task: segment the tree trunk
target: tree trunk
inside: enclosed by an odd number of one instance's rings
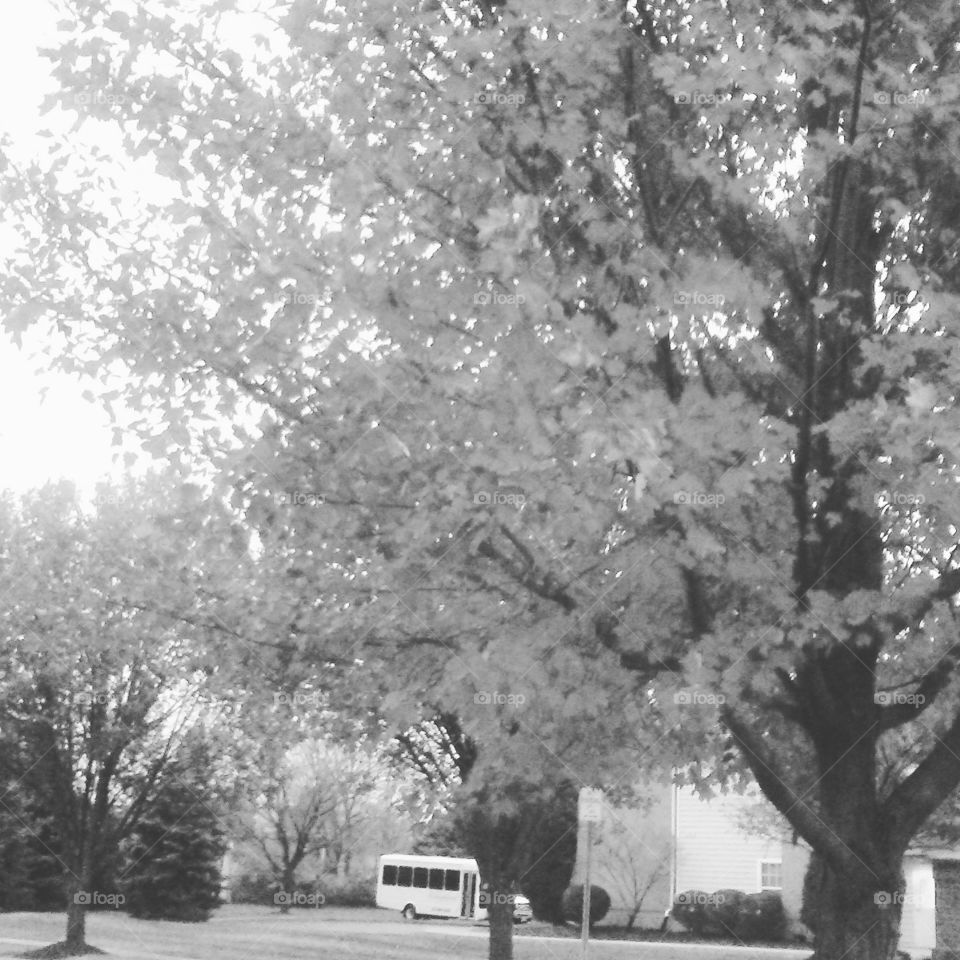
[[[68,905],[65,943],[70,950],[80,952],[86,947],[85,934],[85,924],[87,907],[93,895],[93,848],[92,837],[88,836],[84,842],[80,866],[71,873],[71,881],[67,885]]]
[[[296,891],[295,872],[291,866],[286,865],[283,871],[281,896],[280,901],[280,909],[282,914],[289,913],[292,901]]]
[[[530,832],[517,815],[490,815],[491,802],[481,791],[459,817],[459,823],[468,843],[468,848],[476,858],[482,883],[480,903],[487,912],[489,927],[488,960],[513,960],[513,893],[517,888],[520,874],[519,863],[523,862],[519,836]]]
[[[497,888],[492,888],[487,907],[490,933],[489,944],[489,960],[512,960],[513,956],[512,946],[513,930],[513,908],[512,901]]]
[[[86,904],[82,902],[83,886],[82,882],[78,881],[69,885],[68,890],[67,920],[66,931],[66,944],[69,949],[79,952],[85,946],[85,930]]]
[[[67,919],[65,943],[69,950],[79,953],[86,951],[85,924],[87,907],[93,896],[94,866],[100,823],[97,819],[98,808],[95,804],[86,823],[79,850],[79,856],[74,859],[67,886]]]
[[[826,867],[819,871],[820,886],[816,902],[814,960],[893,960],[898,946],[902,900],[902,887],[895,890],[881,891],[855,884]],[[816,869],[811,861],[811,868]]]
[[[816,819],[828,830],[814,845],[805,890],[805,921],[814,927],[816,960],[892,960],[897,951],[903,891],[903,856],[906,845],[877,795],[876,747],[877,729],[873,673],[877,647],[867,637],[858,642],[835,644],[825,651],[810,651],[798,674],[807,694],[807,726],[817,754]],[[852,580],[857,571],[848,571]]]

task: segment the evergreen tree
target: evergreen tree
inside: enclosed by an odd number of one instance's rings
[[[55,851],[56,839],[49,836],[49,829],[32,810],[19,785],[14,782],[0,787],[0,862],[5,867],[0,873],[0,911],[32,910],[51,906],[45,899],[49,889],[54,887],[54,901],[58,907],[63,901],[62,868]]]
[[[559,785],[554,795],[542,803],[540,813],[527,838],[529,866],[523,871],[519,888],[529,899],[535,916],[539,919],[558,924],[563,922],[562,897],[571,881],[575,867],[577,847],[577,785],[569,781]]]
[[[221,865],[226,848],[223,831],[214,804],[214,792],[201,773],[197,751],[185,761],[173,764],[159,788],[154,802],[124,847],[125,864],[121,879],[126,909],[133,917],[196,922],[205,921],[220,903]]]

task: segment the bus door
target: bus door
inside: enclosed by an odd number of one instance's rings
[[[475,897],[477,878],[477,874],[469,871],[464,871],[461,895],[461,906],[460,915],[464,918],[473,918],[475,915]]]

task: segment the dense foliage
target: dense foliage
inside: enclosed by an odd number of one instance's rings
[[[0,861],[5,867],[0,873],[0,911],[43,910],[62,909],[66,896],[64,872],[58,846],[58,840],[46,818],[24,798],[19,787],[13,785],[3,793],[3,804],[0,808]]]
[[[528,842],[530,850],[529,861],[520,878],[520,890],[529,900],[535,917],[546,922],[559,923],[563,921],[563,897],[572,877],[577,857],[577,785],[569,782],[560,785],[555,795],[542,804],[531,828]]]
[[[322,907],[326,906],[375,907],[376,882],[371,878],[358,878],[342,881],[328,877],[319,882],[304,879],[295,882],[293,895],[289,897],[289,907],[293,909]],[[278,884],[273,874],[264,872],[256,874],[245,873],[235,877],[230,886],[230,901],[234,903],[251,904],[275,907],[281,906],[277,900]]]
[[[704,891],[690,890],[677,894],[670,915],[698,936],[732,938],[746,943],[759,941],[774,942],[782,940],[786,936],[787,920],[781,896],[773,891],[746,894],[739,890],[725,889],[708,894]]]
[[[194,763],[175,763],[169,767],[148,809],[135,826],[123,846],[124,860],[121,881],[125,909],[136,918],[198,922],[207,920],[221,901],[221,867],[226,847],[221,811],[217,810],[216,797],[197,768]]]

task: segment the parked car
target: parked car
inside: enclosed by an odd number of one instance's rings
[[[522,923],[531,921],[533,918],[532,908],[529,899],[522,895],[516,895],[513,903],[514,909],[513,915],[514,923]]]

